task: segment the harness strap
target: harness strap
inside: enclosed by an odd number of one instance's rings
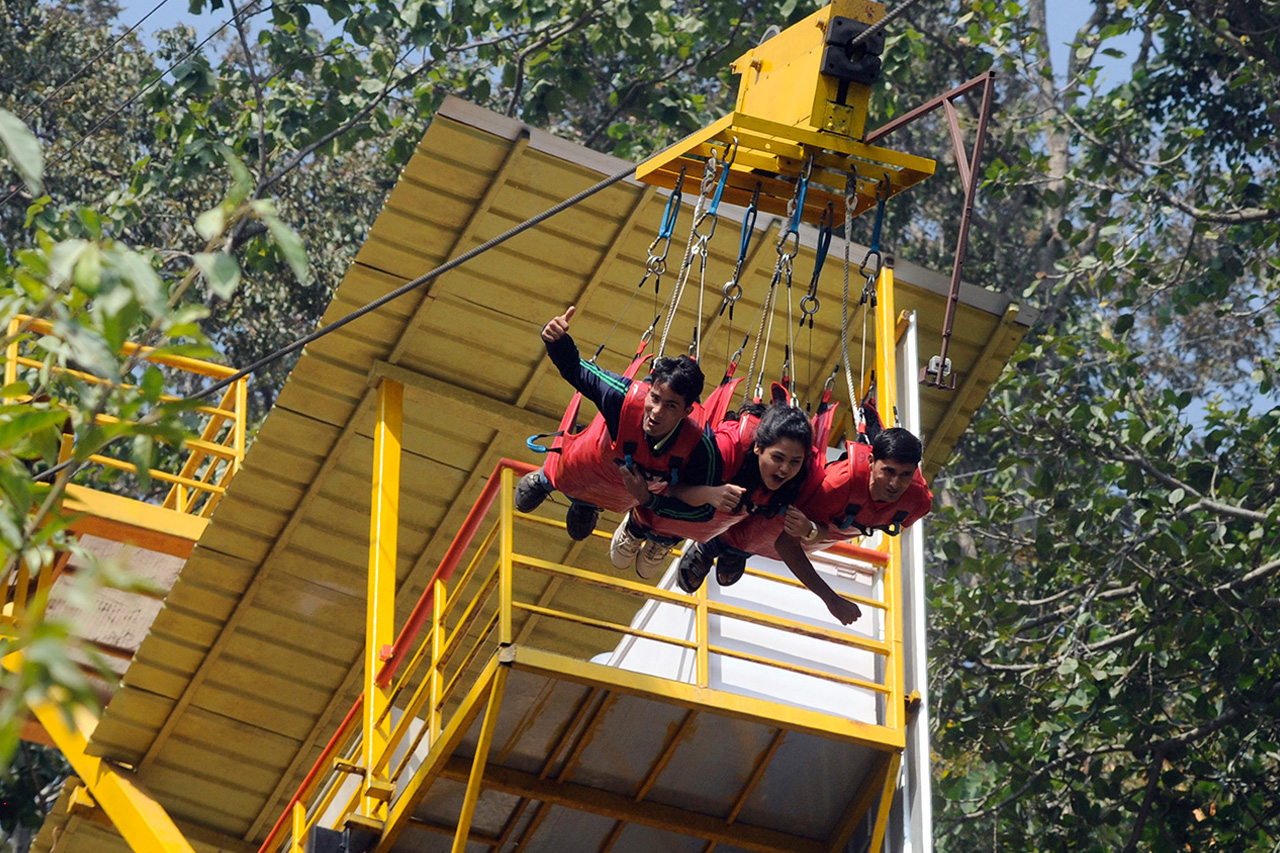
[[[860,505],[849,504],[846,509],[846,515],[843,522],[838,526],[842,529],[855,529],[861,531],[862,536],[869,536],[875,531],[882,531],[891,536],[899,536],[902,530],[901,524],[909,515],[908,510],[898,510],[891,521],[882,525],[865,526],[856,522],[854,518],[861,509]]]

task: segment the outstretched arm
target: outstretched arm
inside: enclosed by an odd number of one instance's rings
[[[854,603],[843,599],[818,574],[800,544],[799,540],[784,532],[776,541],[775,546],[779,555],[798,580],[824,601],[831,614],[842,624],[847,625],[859,618],[861,614],[860,608]]]
[[[594,404],[604,417],[612,436],[616,436],[619,415],[624,397],[631,380],[581,359],[577,345],[569,334],[570,322],[576,311],[576,306],[570,305],[563,314],[552,318],[544,326],[541,333],[548,355],[563,378],[586,398]]]

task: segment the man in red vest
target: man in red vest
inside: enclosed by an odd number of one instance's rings
[[[597,406],[601,417],[581,433],[561,439],[560,457],[522,478],[515,489],[515,508],[530,513],[555,489],[572,499],[565,521],[570,537],[583,540],[594,530],[601,506],[622,513],[640,504],[663,514],[710,519],[714,507],[694,508],[662,493],[671,479],[690,485],[711,485],[718,477],[712,436],[687,417],[700,397],[705,380],[699,365],[687,356],[655,359],[649,377],[635,381],[582,360],[568,329],[576,307],[570,306],[565,313],[550,320],[540,333],[550,357],[566,381]],[[633,562],[641,577],[651,577],[670,551],[669,541],[631,536],[610,554],[620,569]],[[643,477],[649,500],[639,504],[627,484]]]
[[[856,605],[839,597],[814,569],[805,552],[825,547],[832,542],[871,534],[879,530],[895,536],[927,514],[932,508],[932,495],[918,467],[922,457],[922,442],[907,429],[892,428],[879,431],[869,445],[849,440],[844,457],[827,465],[820,486],[797,499],[796,505],[781,518],[750,517],[710,542],[689,547],[680,561],[678,580],[680,587],[689,593],[698,590],[714,562],[718,578],[739,578],[750,554],[782,560],[802,583],[821,598],[838,620],[846,625],[861,615]]]

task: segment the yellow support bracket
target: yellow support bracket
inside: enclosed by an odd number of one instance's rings
[[[100,806],[125,841],[135,853],[195,853],[167,813],[131,774],[87,752],[89,736],[97,725],[95,716],[83,708],[73,709],[69,720],[66,710],[48,699],[28,702],[30,709],[54,743],[65,756],[82,782],[92,802]],[[5,656],[4,666],[12,671],[20,671],[22,666],[21,651]],[[80,808],[88,804],[81,797]]]
[[[831,68],[832,52],[840,53],[848,35],[884,19],[884,5],[868,0],[837,0],[733,61],[732,70],[741,77],[735,111],[638,165],[637,179],[672,190],[683,180],[682,189],[697,191],[706,162],[714,156],[720,163],[732,161],[721,200],[745,207],[759,186],[758,210],[783,215],[795,192],[795,182],[812,162],[802,220],[817,224],[828,203],[843,211],[847,175],[857,175],[857,215],[876,205],[876,194],[887,183],[890,197],[933,175],[936,161],[864,143],[870,85],[841,79]]]

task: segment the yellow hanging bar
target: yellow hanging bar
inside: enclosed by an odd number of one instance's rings
[[[886,179],[893,195],[934,174],[934,160],[863,143],[871,84],[878,78],[883,38],[880,34],[855,47],[851,41],[885,16],[884,5],[870,0],[837,0],[771,38],[732,62],[732,71],[741,77],[735,111],[641,163],[636,172],[638,180],[673,189],[683,173],[690,192],[696,189],[703,165],[714,150],[722,160],[735,142],[737,147],[722,199],[746,207],[759,185],[758,209],[782,215],[794,193],[794,182],[811,156],[813,163],[802,220],[817,224],[828,203],[843,206],[845,175],[856,172],[858,183],[856,216],[874,205],[877,186]]]

